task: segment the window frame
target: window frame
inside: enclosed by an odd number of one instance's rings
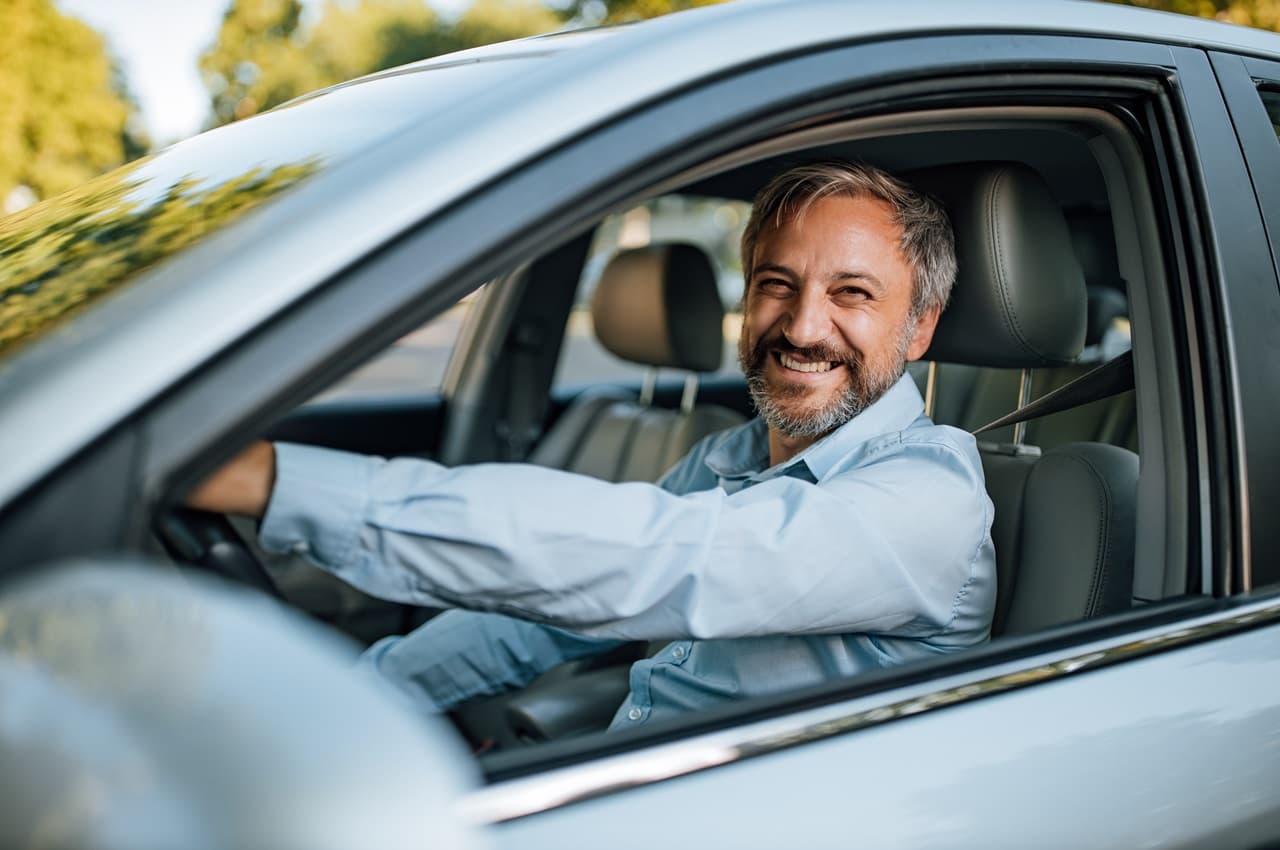
[[[928,707],[950,704],[955,690],[930,690],[941,674],[974,671],[958,689],[962,692],[1003,693],[1006,686],[1012,688],[1057,677],[1056,673],[1073,673],[1100,664],[1118,663],[1154,651],[1181,646],[1181,638],[1202,639],[1208,633],[1197,629],[1175,628],[1162,637],[1133,641],[1134,632],[1188,620],[1205,613],[1214,607],[1209,594],[1226,591],[1230,573],[1216,569],[1214,545],[1221,535],[1219,520],[1206,517],[1202,527],[1211,539],[1204,541],[1203,561],[1188,553],[1188,560],[1199,560],[1205,571],[1202,580],[1205,593],[1109,617],[1102,622],[1076,623],[1048,632],[1000,642],[997,648],[967,654],[964,663],[952,658],[930,665],[913,666],[909,674],[894,672],[866,678],[857,684],[841,683],[814,689],[814,692],[780,697],[777,705],[759,708],[755,716],[732,708],[681,730],[695,739],[700,731],[707,736],[742,731],[744,718],[777,721],[788,712],[801,712],[827,704],[832,692],[839,692],[843,697],[877,694],[882,699],[905,691],[922,695]],[[535,794],[558,782],[562,793],[582,795],[573,797],[576,800],[593,798],[600,791],[592,788],[589,780],[572,792],[575,764],[582,756],[582,745],[572,742],[554,747],[554,752],[539,752],[539,768],[532,768],[518,755],[508,758],[499,756],[489,760],[497,768],[486,770],[490,780],[498,783],[491,791],[477,795],[475,810],[492,823],[522,817],[517,798],[532,788]],[[788,746],[860,728],[886,719],[875,715],[895,715],[897,707],[912,715],[920,709],[920,696],[912,696],[891,706],[879,705],[870,713],[872,718],[848,716],[839,721],[822,721],[820,727],[788,731]],[[643,761],[641,746],[626,747],[620,739],[633,737],[661,751],[677,746],[681,733],[671,732],[664,736],[647,735],[643,729],[634,733],[614,733],[619,739],[616,747],[601,746],[593,749],[598,757],[625,761],[630,750],[637,761]],[[1039,654],[1037,673],[1017,672],[1010,678],[981,676],[1011,657],[1026,660],[1024,653]],[[1185,180],[1175,188],[1163,187],[1190,206],[1194,221],[1198,193],[1187,175],[1177,175]],[[1144,154],[1145,165],[1164,167],[1179,149],[1178,144]],[[1165,114],[1147,117],[1171,121],[1164,129],[1184,145],[1173,116],[1183,104],[1175,106],[1165,102]],[[1180,253],[1187,249],[1182,240],[1164,233],[1156,240],[1160,250]],[[1164,574],[1165,586],[1153,598],[1177,596],[1187,589]],[[1215,277],[1202,266],[1194,272],[1183,272],[1183,277],[1196,279],[1203,284]],[[1162,224],[1167,228],[1184,230],[1189,226],[1172,212]],[[538,773],[549,765],[563,768],[544,783],[538,781]],[[1198,421],[1201,431],[1196,438],[1207,441],[1205,416],[1187,416],[1187,422]],[[743,751],[749,751],[761,742],[738,742]],[[1091,636],[1111,635],[1113,642],[1103,639],[1094,643],[1088,641]],[[1193,313],[1185,309],[1175,317],[1192,321]],[[686,771],[674,766],[668,768],[670,776]],[[714,761],[714,757],[695,754],[693,758]],[[725,758],[726,762],[745,756],[743,752]],[[1189,503],[1208,500],[1188,495]],[[710,765],[703,763],[688,769],[701,770]],[[1146,419],[1158,419],[1150,409]],[[1182,260],[1178,265],[1184,266],[1196,261]],[[509,782],[508,794],[499,789]],[[1156,269],[1148,270],[1148,284]],[[1183,342],[1190,347],[1197,336]],[[1153,203],[1159,192],[1153,185]],[[1130,639],[1114,642],[1117,637]]]
[[[1172,76],[1198,52],[1136,43],[1083,37],[962,35],[915,38],[834,49],[783,60],[708,83],[622,119],[560,149],[480,193],[332,281],[207,368],[159,404],[146,418],[145,429],[159,439],[149,442],[143,470],[152,511],[206,473],[227,452],[253,433],[263,418],[284,412],[335,374],[359,361],[485,280],[534,255],[549,242],[583,230],[610,209],[640,194],[655,193],[662,180],[709,157],[835,108],[868,110],[886,96],[915,103],[974,83],[965,74],[1021,74],[1024,81],[1087,73],[1153,93],[1173,91]],[[1139,655],[1210,637],[1209,631],[1183,635],[1186,618],[1204,614],[1210,600],[1198,597],[1010,641],[952,659],[854,683],[845,682],[698,720],[676,732],[638,733],[608,742],[569,744],[567,752],[539,757],[537,770],[680,741],[758,720],[783,718],[806,707],[838,706],[869,692],[887,703],[913,688],[935,693],[944,676],[983,680],[1002,668],[1011,689],[1089,669],[1081,659],[1134,643],[1135,634],[1164,634],[1132,651]],[[1202,523],[1216,564],[1217,547],[1233,548],[1234,523],[1204,495],[1188,489],[1188,511],[1202,507],[1211,514]],[[1196,365],[1220,328],[1211,315],[1202,317],[1186,308],[1172,318],[1204,323],[1200,335],[1175,342]],[[240,391],[248,381],[254,392],[226,416],[208,419],[209,402],[228,398],[228,387]],[[1176,273],[1176,279],[1211,289],[1194,300],[1212,308],[1217,273]],[[437,284],[403,285],[405,275],[421,281],[419,256],[432,256]],[[1175,138],[1185,139],[1185,118],[1175,97],[1165,125]],[[1168,190],[1194,208],[1201,202],[1200,190],[1181,185]],[[1207,94],[1200,79],[1190,111],[1205,109]],[[182,452],[154,448],[176,444],[175,434],[194,434]],[[830,79],[825,91],[814,93],[806,80]],[[742,745],[747,756],[771,751],[770,746]],[[1102,655],[1096,663],[1115,663],[1133,655]],[[852,728],[835,723],[820,734],[842,734]],[[1212,395],[1188,400],[1203,411]],[[1206,369],[1206,387],[1222,378]],[[788,747],[814,738],[774,741]],[[1049,672],[1029,679],[1017,676],[1041,669]],[[1218,493],[1211,478],[1203,486]],[[1210,196],[1223,188],[1212,182]]]
[[[1280,62],[1219,51],[1208,53],[1220,105],[1193,127],[1202,150],[1240,150],[1243,157],[1208,157],[1203,162],[1212,213],[1219,221],[1234,220],[1232,226],[1213,228],[1220,240],[1217,257],[1223,268],[1218,294],[1227,307],[1228,345],[1224,355],[1233,374],[1234,449],[1254,472],[1241,487],[1240,521],[1244,529],[1238,567],[1229,590],[1243,592],[1280,583],[1280,538],[1268,530],[1267,518],[1280,496],[1280,479],[1266,472],[1280,466],[1280,444],[1272,437],[1280,409],[1275,390],[1280,386],[1269,366],[1280,360],[1275,329],[1280,321],[1280,145],[1258,92],[1265,83],[1280,91]],[[1266,236],[1267,252],[1260,251],[1259,234]],[[1204,102],[1212,105],[1213,97],[1206,93]]]

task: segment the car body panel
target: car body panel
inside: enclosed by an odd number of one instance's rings
[[[1085,86],[1109,75],[1161,92],[1172,114],[1151,121],[1172,137],[1144,139],[1147,170],[1111,178],[1148,205],[1170,197],[1178,206],[1150,215],[1170,232],[1126,236],[1158,257],[1127,257],[1129,268],[1168,272],[1171,324],[1161,350],[1144,349],[1138,371],[1162,376],[1144,414],[1147,505],[1138,533],[1155,574],[1152,601],[1187,593],[1186,565],[1200,568],[1194,611],[1172,610],[1170,621],[1153,630],[1125,618],[981,651],[940,674],[827,696],[819,707],[756,710],[766,718],[672,741],[626,738],[617,756],[579,750],[582,764],[495,784],[464,799],[462,809],[504,846],[544,847],[588,840],[613,846],[1152,846],[1251,846],[1279,836],[1280,724],[1280,608],[1268,598],[1233,600],[1207,616],[1199,606],[1262,583],[1249,565],[1280,563],[1280,539],[1254,518],[1278,497],[1274,345],[1280,287],[1250,175],[1205,48],[1232,51],[1218,66],[1280,54],[1280,35],[1089,3],[878,4],[820,1],[737,3],[575,40],[537,39],[425,63],[343,86],[162,154],[145,166],[173,181],[187,156],[231,138],[243,146],[306,123],[302,118],[391,79],[408,91],[435,70],[525,63],[444,109],[397,116],[385,133],[358,140],[289,190],[148,272],[130,287],[0,368],[0,520],[32,507],[51,535],[64,503],[19,497],[83,452],[117,501],[94,518],[113,547],[136,543],[157,508],[216,455],[371,351],[496,270],[585,227],[603,208],[669,180],[707,151],[731,152],[753,120],[785,127],[784,107],[809,120],[827,96],[878,92],[880,83],[974,81],[994,74],[1013,88],[1051,70]],[[1166,504],[1159,464],[1186,460],[1188,504]],[[1186,446],[1157,447],[1164,416],[1184,424]]]
[[[587,835],[612,847],[697,846],[754,847],[1006,847],[1013,848],[1254,847],[1280,834],[1280,757],[1280,628],[1274,626],[938,710],[591,800],[501,825],[494,833],[498,846],[529,849],[562,846],[566,835]]]

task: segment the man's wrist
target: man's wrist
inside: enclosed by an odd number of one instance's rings
[[[219,469],[188,496],[186,502],[191,507],[221,513],[226,513],[261,519],[265,511],[275,482],[275,451],[272,443],[260,441],[253,444]]]

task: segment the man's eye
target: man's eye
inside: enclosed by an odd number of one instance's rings
[[[837,295],[844,300],[861,300],[869,298],[870,294],[867,290],[860,287],[844,287],[837,291]]]
[[[761,279],[757,283],[757,288],[767,292],[784,293],[790,291],[792,287],[790,283],[784,280],[775,278]]]

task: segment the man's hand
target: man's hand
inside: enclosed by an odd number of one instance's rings
[[[262,518],[274,485],[275,473],[275,454],[273,444],[260,440],[228,462],[188,495],[186,503],[189,507],[213,512],[234,514],[254,518]]]

